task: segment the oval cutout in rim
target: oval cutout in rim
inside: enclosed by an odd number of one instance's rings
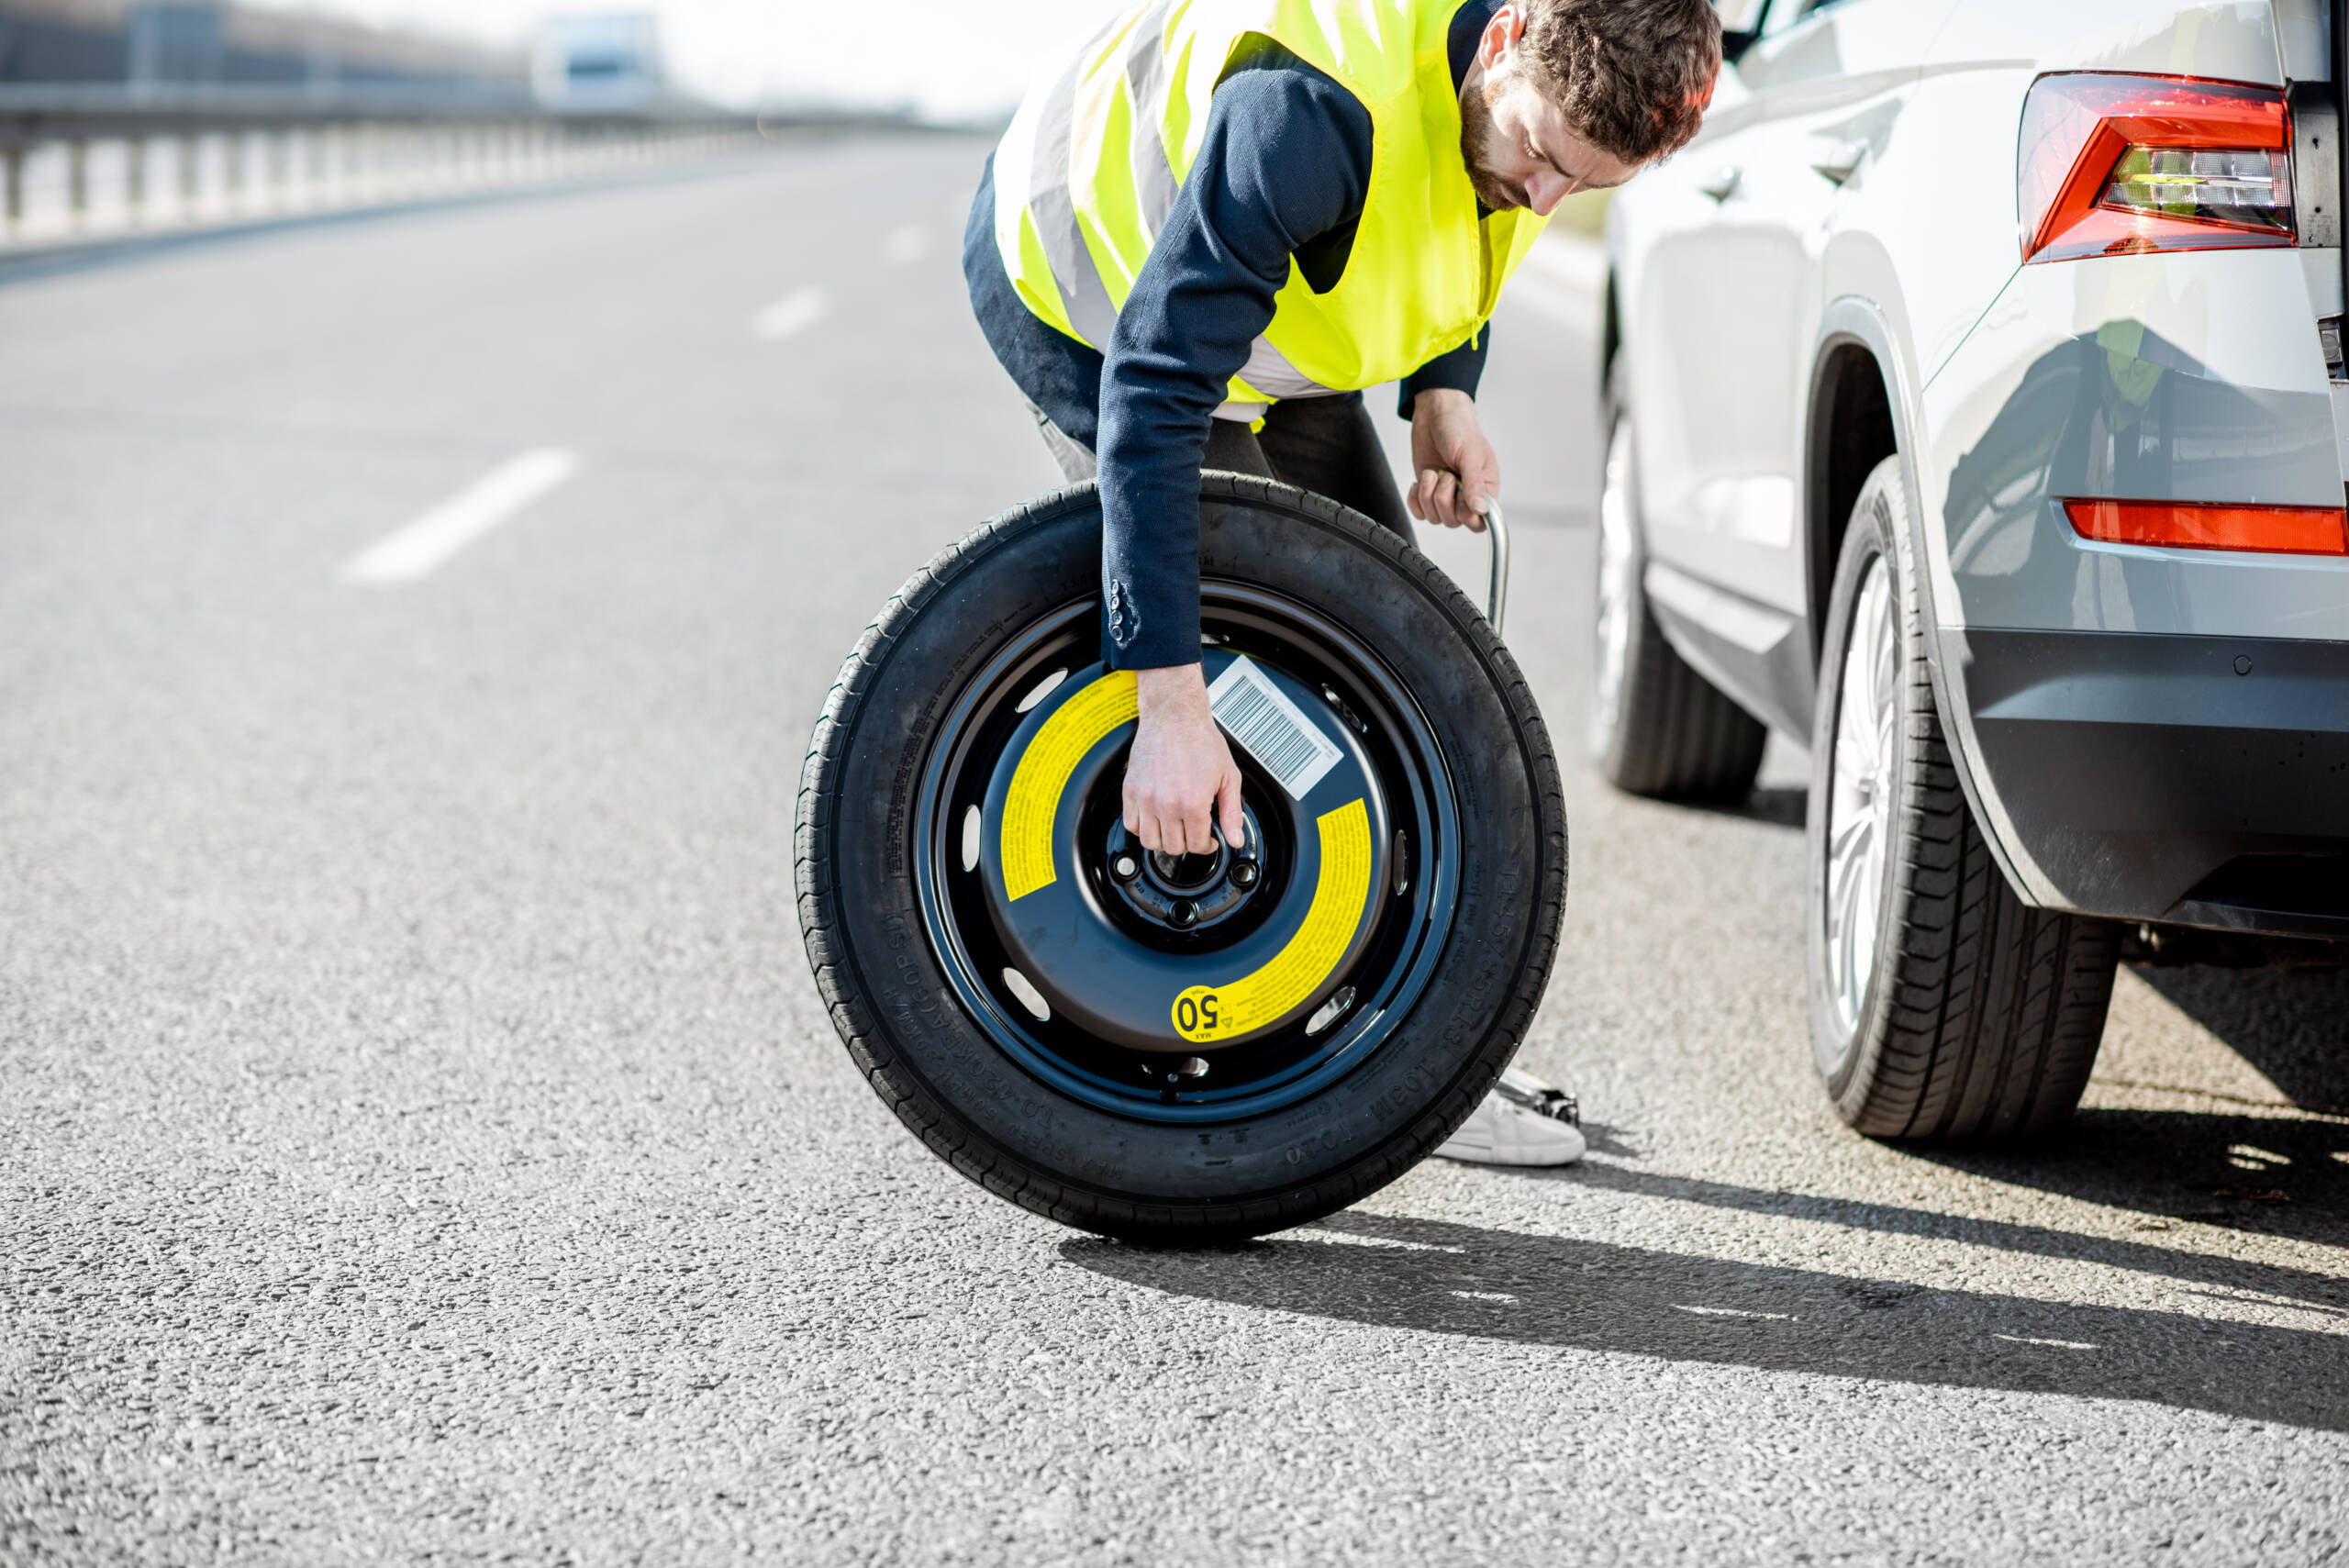
[[[1008,967],[1002,971],[1002,978],[1007,987],[1034,1018],[1041,1022],[1050,1020],[1051,1013],[1049,1004],[1028,978],[1019,969]]]
[[[1029,712],[1067,678],[1069,673],[1066,667],[1055,670],[1044,677],[1023,695],[1016,705],[1015,711],[1021,713]]]
[[[1355,988],[1350,985],[1340,989],[1313,1014],[1307,1023],[1306,1031],[1308,1036],[1319,1034],[1336,1021],[1352,1005],[1355,996]]]

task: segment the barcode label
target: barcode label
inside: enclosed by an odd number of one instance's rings
[[[1301,800],[1342,757],[1340,749],[1246,657],[1235,657],[1209,687],[1211,711],[1216,721],[1296,799]]]

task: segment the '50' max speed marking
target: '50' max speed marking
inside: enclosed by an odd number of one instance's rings
[[[1314,897],[1298,929],[1266,964],[1243,977],[1214,986],[1196,985],[1182,991],[1172,1006],[1172,1021],[1176,1032],[1192,1043],[1219,1043],[1273,1023],[1308,1000],[1335,973],[1365,916],[1373,861],[1366,803],[1359,797],[1318,817],[1320,856]]]
[[[1219,1001],[1215,992],[1186,992],[1174,1003],[1174,1017],[1176,1026],[1187,1038],[1196,1039],[1213,1032],[1218,1028]]]

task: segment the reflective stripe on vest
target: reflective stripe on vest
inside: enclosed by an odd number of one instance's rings
[[[1023,103],[996,154],[996,237],[1008,275],[1029,307],[1057,328],[1102,349],[1203,139],[1213,89],[1258,37],[1276,42],[1330,76],[1362,102],[1374,125],[1371,182],[1343,274],[1328,295],[1316,295],[1295,268],[1275,299],[1275,315],[1229,391],[1236,404],[1357,389],[1404,376],[1475,333],[1489,316],[1501,284],[1545,225],[1530,212],[1498,213],[1481,222],[1459,150],[1460,122],[1445,44],[1455,0],[1147,0],[1094,34],[1043,90]]]

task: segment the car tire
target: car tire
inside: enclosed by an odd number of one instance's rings
[[[1525,679],[1490,626],[1442,570],[1394,533],[1330,501],[1265,479],[1211,473],[1201,483],[1202,655],[1316,672],[1289,689],[1345,744],[1374,759],[1375,817],[1363,843],[1364,936],[1286,1006],[1300,1021],[1196,1058],[1182,1040],[1078,1025],[1092,976],[1166,1024],[1168,965],[1231,962],[1238,950],[1157,933],[1117,902],[1157,873],[1118,852],[1117,796],[1133,722],[1106,703],[1045,815],[1060,860],[1027,892],[1009,894],[1003,844],[1020,816],[991,780],[1047,749],[1038,730],[1117,679],[1099,668],[1101,506],[1089,482],[1008,512],[942,551],[894,595],[844,664],[811,740],[799,794],[796,874],[803,934],[820,993],[854,1065],[901,1121],[954,1169],[1006,1199],[1069,1226],[1136,1241],[1197,1246],[1294,1227],[1352,1204],[1405,1173],[1453,1133],[1492,1088],[1532,1018],[1555,954],[1567,873],[1564,794],[1551,743]],[[1244,888],[1309,885],[1294,834],[1284,873],[1276,826]],[[1292,807],[1252,755],[1235,745],[1248,802],[1265,822]],[[1059,899],[1069,904],[1006,920],[1007,898]],[[1294,808],[1319,812],[1330,799],[1319,784]]]
[[[1919,584],[1903,528],[1909,503],[1898,457],[1882,462],[1864,484],[1844,535],[1829,607],[1814,728],[1808,828],[1807,965],[1815,1063],[1841,1117],[1862,1133],[1898,1140],[1993,1138],[2037,1133],[2068,1118],[2087,1084],[2102,1032],[2118,960],[2118,929],[2108,922],[2032,907],[2008,884],[1963,793],[1936,706]]]
[[[1766,742],[1767,728],[1686,662],[1665,638],[1647,603],[1642,579],[1645,565],[1631,408],[1620,371],[1609,375],[1609,437],[1599,511],[1598,558],[1594,573],[1594,683],[1588,728],[1588,751],[1608,781],[1629,793],[1668,798],[1736,801],[1751,791]]]

